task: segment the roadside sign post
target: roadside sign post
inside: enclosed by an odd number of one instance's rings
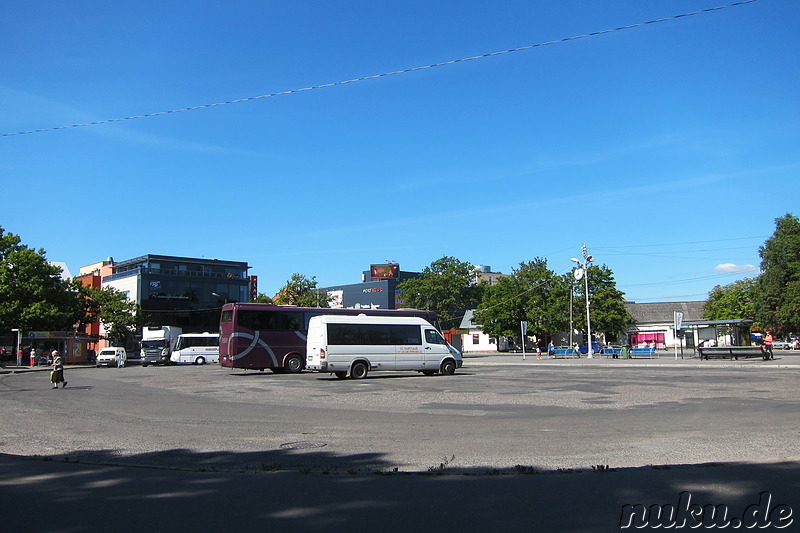
[[[675,359],[678,360],[678,346],[681,341],[679,334],[682,326],[683,316],[684,316],[682,312],[674,312],[674,324],[675,346]]]
[[[521,338],[522,346],[523,360],[527,360],[526,359],[525,338],[527,330],[528,322],[526,321],[521,321]]]
[[[11,331],[16,333],[17,336],[17,340],[15,354],[17,362],[18,367],[22,365],[22,359],[20,355],[21,343],[21,339],[22,331],[19,329],[12,329]]]

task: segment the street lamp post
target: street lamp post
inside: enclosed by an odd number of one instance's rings
[[[573,278],[570,281],[570,297],[569,320],[569,348],[572,348],[574,346],[573,341],[573,335],[574,329],[573,322],[574,324],[573,315],[573,308],[574,292],[575,288]]]
[[[586,245],[584,244],[582,248],[582,252],[583,262],[576,258],[571,258],[571,260],[579,265],[579,267],[575,275],[576,279],[584,278],[585,284],[586,305],[587,327],[587,352],[588,358],[593,358],[593,352],[591,332],[590,311],[590,301],[588,285],[588,268],[594,259],[588,252]]]

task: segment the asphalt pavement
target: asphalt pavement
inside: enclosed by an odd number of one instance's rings
[[[446,461],[419,472],[362,471],[354,466],[328,472],[272,470],[268,464],[256,469],[215,468],[205,455],[188,451],[186,460],[171,462],[182,466],[120,465],[110,453],[106,459],[89,462],[81,458],[0,454],[0,531],[50,532],[129,531],[325,531],[347,529],[353,531],[551,531],[574,532],[656,528],[750,528],[800,532],[800,462],[725,462],[621,468],[599,465],[578,469],[540,469],[528,466],[466,471],[453,468]],[[658,358],[625,360],[609,358],[552,359],[520,354],[467,354],[465,365],[548,367],[747,368],[800,369],[800,352],[776,352],[776,361],[676,358],[665,351]],[[49,371],[47,367],[34,368],[7,366],[0,369],[4,373]],[[675,510],[671,523],[668,504]],[[668,511],[658,518],[657,511]]]

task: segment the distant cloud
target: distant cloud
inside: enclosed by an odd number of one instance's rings
[[[755,266],[750,264],[744,265],[739,265],[732,263],[721,263],[714,268],[714,272],[727,273],[750,274],[759,274],[759,268]]]

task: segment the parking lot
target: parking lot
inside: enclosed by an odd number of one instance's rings
[[[339,380],[324,374],[279,375],[202,366],[102,368],[67,367],[67,389],[50,390],[46,371],[0,375],[0,500],[16,503],[3,514],[4,525],[16,531],[139,531],[144,530],[253,531],[326,531],[335,528],[372,532],[379,522],[383,531],[474,531],[478,530],[607,531],[619,529],[620,511],[626,504],[676,504],[680,494],[691,493],[696,504],[728,505],[732,516],[739,516],[767,490],[776,503],[800,508],[800,433],[796,421],[800,367],[789,355],[770,362],[643,360],[522,360],[520,355],[470,357],[456,375],[428,377],[411,373],[373,373],[365,380]],[[40,512],[56,503],[59,513]]]
[[[6,433],[0,451],[32,455],[112,456],[122,462],[148,461],[148,454],[162,454],[158,461],[182,461],[174,450],[229,454],[215,459],[218,467],[254,466],[267,462],[282,469],[338,469],[421,471],[444,463],[451,469],[508,469],[523,464],[545,469],[584,468],[599,464],[621,467],[723,461],[773,461],[800,458],[797,381],[800,371],[791,364],[769,366],[761,362],[675,362],[669,359],[610,364],[609,360],[585,361],[521,362],[521,356],[470,358],[455,376],[424,376],[414,373],[373,373],[365,380],[338,380],[326,374],[279,375],[268,372],[233,371],[215,366],[96,368],[67,368],[68,389],[49,390],[46,372],[0,376],[4,409],[0,415]]]

